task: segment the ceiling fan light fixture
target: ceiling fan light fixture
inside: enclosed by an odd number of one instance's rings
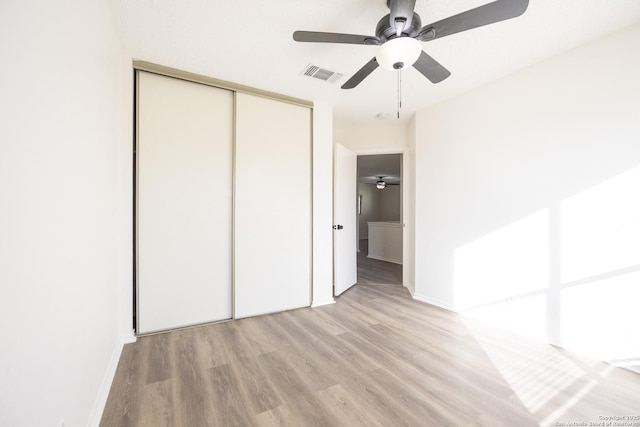
[[[381,179],[379,180],[378,180],[376,184],[376,188],[382,190],[380,189],[384,189],[386,186],[386,182]]]
[[[421,43],[416,39],[409,37],[398,37],[387,41],[380,46],[376,55],[376,60],[381,67],[387,70],[396,71],[411,67],[418,59],[422,50]]]

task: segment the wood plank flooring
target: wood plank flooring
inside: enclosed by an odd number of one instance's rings
[[[402,265],[369,258],[367,257],[368,251],[368,240],[363,239],[358,242],[360,250],[357,255],[357,268],[358,284],[376,285],[379,284],[389,284],[402,285]]]
[[[599,422],[599,416],[640,415],[640,375],[591,360],[469,320],[461,316],[411,299],[406,289],[396,284],[357,285],[340,296],[335,304],[215,324],[144,337],[125,346],[100,426],[419,426],[531,426],[573,422]]]

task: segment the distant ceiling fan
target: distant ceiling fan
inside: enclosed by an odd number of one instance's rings
[[[381,190],[385,188],[389,185],[400,185],[398,184],[390,183],[384,180],[385,176],[375,176],[379,179],[376,182],[376,188]]]
[[[420,16],[414,12],[416,0],[386,0],[391,13],[382,18],[377,24],[375,36],[306,31],[294,31],[293,40],[300,42],[307,42],[379,45],[378,53],[348,80],[341,88],[346,89],[354,88],[379,66],[389,70],[402,70],[413,65],[417,70],[433,83],[438,83],[447,78],[451,73],[444,67],[422,50],[420,42],[430,41],[453,34],[520,16],[527,10],[529,0],[498,0],[422,27]]]

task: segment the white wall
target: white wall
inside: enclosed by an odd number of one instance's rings
[[[403,158],[403,177],[402,186],[403,196],[402,200],[403,206],[403,219],[405,226],[403,236],[403,285],[408,288],[412,295],[415,295],[415,222],[415,199],[416,195],[415,186],[415,170],[416,118],[414,114],[409,125],[408,147]]]
[[[374,184],[358,183],[358,193],[362,196],[361,213],[358,217],[359,227],[359,239],[368,239],[368,221],[378,221],[380,213],[380,198],[378,193],[379,191]]]
[[[362,196],[361,213],[358,217],[359,227],[359,239],[368,239],[368,222],[383,221],[400,221],[401,213],[401,199],[400,191],[401,187],[397,185],[389,186],[382,190],[377,189],[375,184],[358,183],[358,194]]]
[[[640,356],[640,338],[634,325],[640,324],[640,311],[634,306],[640,298],[640,121],[640,54],[640,26],[635,26],[548,60],[417,114],[415,120],[416,250],[415,290],[417,298],[473,315],[547,341],[603,359],[617,359]]]
[[[386,120],[381,122],[376,126],[353,126],[337,128],[334,131],[334,141],[342,145],[359,154],[381,154],[393,152],[400,152],[408,146],[408,127],[406,123],[402,122],[396,122],[392,120]]]
[[[3,64],[0,70],[0,285],[0,333],[2,344],[0,355],[0,426],[23,426],[83,426],[88,423],[105,374],[119,353],[119,317],[121,264],[118,249],[120,241],[119,135],[122,130],[119,116],[121,59],[111,22],[111,15],[107,1],[64,0],[59,2],[5,0],[0,3],[0,55]]]
[[[380,198],[380,209],[378,221],[400,221],[401,217],[401,193],[400,195],[401,186],[397,185],[388,185],[384,190],[377,190]]]
[[[118,121],[118,190],[119,235],[118,250],[118,287],[120,292],[119,317],[119,334],[123,343],[134,342],[135,338],[133,328],[133,231],[133,154],[134,103],[132,98],[134,91],[134,73],[132,69],[132,56],[123,47],[120,64],[119,114]]]
[[[315,103],[313,110],[313,144],[312,148],[313,166],[313,243],[313,262],[312,266],[313,276],[312,307],[333,303],[333,233],[332,229],[333,219],[333,126],[332,107],[323,103]]]

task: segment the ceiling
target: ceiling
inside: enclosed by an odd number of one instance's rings
[[[399,184],[401,176],[401,168],[402,154],[382,154],[380,155],[361,155],[357,157],[357,164],[358,182],[370,184],[375,184],[381,178],[389,184]]]
[[[398,87],[395,72],[377,69],[356,88],[345,91],[339,87],[376,54],[376,46],[301,43],[293,42],[292,31],[302,30],[374,35],[377,22],[387,13],[386,0],[137,0],[110,0],[115,24],[124,47],[134,58],[315,102],[322,102],[333,106],[335,126],[365,125],[380,121],[375,115],[387,115],[383,120],[396,121]],[[423,43],[424,50],[453,73],[440,84],[433,84],[412,68],[402,72],[402,107],[400,120],[406,122],[414,112],[506,75],[559,53],[640,21],[640,0],[531,0],[528,9],[521,17]],[[416,10],[424,25],[487,3],[487,0],[416,0]],[[345,75],[334,84],[302,75],[302,71],[309,63]]]

